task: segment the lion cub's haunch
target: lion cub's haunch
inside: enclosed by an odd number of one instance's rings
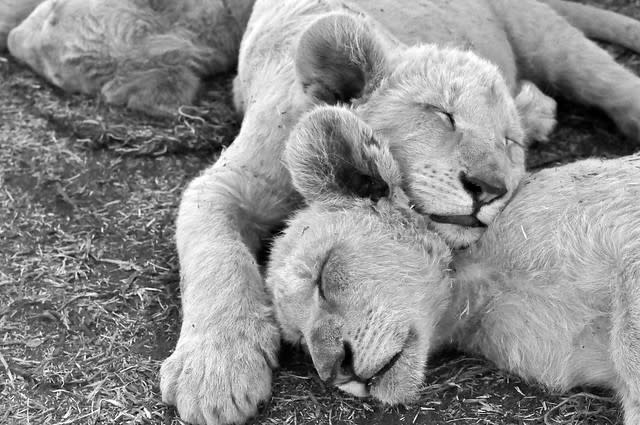
[[[555,390],[565,390],[578,385],[595,385],[615,389],[621,398],[625,413],[625,425],[640,424],[640,203],[640,155],[611,160],[592,159],[537,172],[525,179],[514,198],[488,229],[477,245],[454,260],[456,271],[456,285],[447,315],[442,317],[440,329],[434,335],[435,339],[450,338],[462,349],[483,354],[498,365],[531,380],[536,380]]]
[[[515,196],[475,246],[454,256],[451,275],[446,268],[451,257],[434,233],[424,230],[427,220],[406,209],[402,192],[396,189],[377,150],[370,154],[368,134],[336,133],[331,141],[321,140],[321,146],[333,145],[331,160],[334,164],[355,163],[357,171],[366,170],[368,184],[346,187],[332,182],[341,175],[325,165],[312,172],[296,166],[299,160],[289,161],[294,182],[315,180],[324,196],[312,193],[310,207],[293,218],[283,236],[274,243],[268,278],[283,336],[293,342],[304,341],[321,378],[357,395],[370,395],[389,403],[403,402],[417,395],[428,353],[451,344],[470,352],[481,353],[501,367],[560,391],[579,385],[599,385],[615,389],[622,398],[626,425],[640,424],[640,206],[640,155],[613,160],[588,160],[532,174],[525,179]],[[315,156],[310,145],[319,141],[314,132],[298,131],[297,156]],[[314,114],[304,126],[315,130]],[[326,192],[335,193],[335,203],[328,202]],[[352,149],[339,149],[347,140]],[[363,179],[345,179],[357,183]]]

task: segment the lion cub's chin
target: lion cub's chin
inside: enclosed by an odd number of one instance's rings
[[[355,381],[351,381],[349,382],[338,386],[339,389],[347,393],[360,398],[367,397],[370,395],[364,383]]]
[[[466,248],[477,241],[484,233],[487,227],[470,227],[453,224],[435,222],[431,220],[430,227],[444,239],[448,246],[454,249]]]

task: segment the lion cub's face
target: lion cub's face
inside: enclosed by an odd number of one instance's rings
[[[355,107],[358,113],[382,137],[389,142],[394,157],[399,162],[404,181],[404,188],[418,211],[429,216],[433,222],[433,227],[454,247],[466,246],[479,238],[486,227],[506,204],[524,173],[524,136],[515,102],[497,68],[469,52],[425,46],[412,48],[404,52],[388,76],[363,104]]]
[[[392,45],[381,38],[364,19],[338,14],[333,14],[320,19],[307,30],[299,43],[296,63],[299,79],[307,96],[329,103],[349,102],[356,114],[372,128],[376,136],[387,141],[403,175],[403,186],[418,211],[432,219],[434,228],[453,247],[464,247],[477,240],[488,225],[509,200],[525,171],[524,156],[525,135],[519,113],[544,96],[528,84],[521,99],[514,99],[496,66],[470,52],[427,45],[408,48]],[[528,120],[534,130],[535,116]]]
[[[406,402],[416,395],[421,384],[429,347],[429,339],[435,325],[432,318],[443,308],[450,283],[448,269],[450,250],[440,237],[428,229],[429,219],[413,210],[402,188],[402,179],[398,166],[385,142],[376,138],[372,129],[349,108],[324,106],[316,109],[303,117],[294,129],[285,149],[285,160],[295,186],[310,205],[291,220],[288,229],[274,241],[266,281],[272,293],[277,317],[286,339],[306,346],[322,379],[358,396],[370,395],[389,403]]]
[[[9,33],[8,47],[12,55],[24,62],[55,85],[69,91],[92,92],[98,90],[101,84],[112,75],[115,70],[110,60],[112,34],[111,27],[111,15],[120,15],[123,25],[133,23],[116,10],[127,8],[118,6],[119,1],[111,5],[107,1],[103,6],[94,0],[45,0],[18,26]],[[110,8],[114,10],[105,13]]]
[[[294,343],[301,343],[310,354],[321,380],[356,396],[370,396],[389,404],[409,402],[417,396],[422,383],[429,350],[429,341],[436,327],[435,319],[444,309],[450,282],[446,271],[449,255],[445,242],[423,227],[424,238],[399,236],[407,229],[385,223],[387,219],[394,219],[393,214],[386,215],[384,210],[393,206],[380,200],[377,213],[370,214],[366,209],[332,211],[312,208],[300,214],[274,246],[267,282],[272,293],[277,316],[285,339]]]

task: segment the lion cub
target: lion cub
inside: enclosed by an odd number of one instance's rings
[[[180,105],[191,104],[199,88],[202,77],[231,70],[237,62],[237,51],[255,0],[116,0],[28,0],[19,4],[24,13],[20,18],[7,23],[8,39],[3,36],[4,27],[0,26],[0,48],[4,43],[14,57],[27,64],[53,84],[69,92],[101,93],[108,103],[125,105],[132,109],[159,116],[172,115]],[[0,0],[0,16],[4,1],[15,15],[19,1]]]
[[[359,397],[369,395],[388,403],[406,402],[418,396],[428,353],[449,345],[484,355],[499,366],[558,391],[580,385],[601,385],[618,391],[625,409],[625,425],[640,424],[640,207],[640,155],[613,160],[588,160],[535,173],[526,178],[515,196],[475,246],[452,256],[437,235],[429,231],[429,220],[409,209],[393,162],[381,141],[372,139],[367,128],[347,111],[317,110],[303,120],[286,150],[293,181],[312,204],[293,218],[284,234],[274,244],[267,282],[272,292],[277,316],[285,339],[306,344],[320,377]]]
[[[403,190],[401,173],[384,140],[376,139],[372,130],[351,111],[334,107],[324,107],[315,110],[300,121],[286,147],[285,156],[294,184],[311,205],[295,216],[282,236],[274,242],[266,282],[272,293],[277,317],[285,340],[306,343],[320,377],[355,395],[370,394],[388,403],[407,401],[416,394],[421,384],[429,347],[429,329],[435,327],[438,315],[443,314],[451,283],[448,268],[451,257],[450,250],[442,238],[428,228],[429,219],[413,210]]]

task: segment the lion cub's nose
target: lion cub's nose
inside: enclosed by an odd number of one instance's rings
[[[321,379],[330,384],[340,384],[351,380],[355,377],[354,366],[354,355],[350,343],[344,340],[341,334],[341,321],[336,315],[328,314],[318,320],[307,340],[310,353],[316,370]]]
[[[480,173],[469,174],[461,173],[460,179],[464,188],[474,199],[480,206],[488,204],[504,196],[508,191],[504,179],[494,174],[480,172]]]
[[[354,380],[359,380],[354,370],[354,363],[353,351],[350,343],[344,341],[341,352],[334,354],[336,354],[330,367],[330,374],[323,373],[326,382],[332,385],[338,386]]]

